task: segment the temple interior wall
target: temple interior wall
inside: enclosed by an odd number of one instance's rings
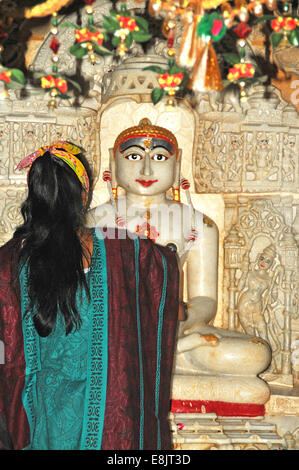
[[[292,416],[294,424],[283,425],[283,433],[297,433],[299,410],[297,387],[299,377],[299,317],[298,313],[299,292],[298,255],[299,233],[299,127],[298,116],[299,104],[292,102],[292,80],[276,81],[271,89],[271,98],[266,102],[260,89],[253,89],[243,109],[231,96],[226,103],[219,95],[215,100],[205,95],[192,105],[187,101],[180,101],[174,108],[169,108],[164,101],[153,107],[149,97],[155,78],[148,73],[145,78],[143,58],[132,56],[128,65],[114,67],[112,79],[107,70],[107,63],[101,59],[93,68],[85,64],[84,72],[92,81],[93,98],[81,102],[79,107],[74,108],[71,103],[60,105],[53,111],[48,110],[48,96],[36,95],[32,89],[26,99],[19,99],[18,95],[10,92],[9,99],[0,106],[0,245],[4,244],[12,235],[16,226],[21,223],[20,206],[26,195],[26,172],[16,173],[15,168],[19,160],[42,145],[59,139],[70,140],[84,148],[95,176],[94,193],[91,208],[108,200],[107,186],[102,179],[102,172],[109,168],[109,150],[113,145],[115,137],[124,129],[136,124],[145,116],[154,123],[170,129],[176,136],[183,152],[181,172],[191,183],[190,191],[195,208],[204,213],[216,223],[219,231],[218,310],[213,324],[218,327],[242,330],[238,317],[238,298],[245,288],[241,286],[241,279],[254,271],[254,262],[259,252],[271,244],[275,247],[275,263],[269,273],[270,286],[261,299],[267,327],[276,341],[276,375],[268,377],[269,383],[282,387],[283,393],[274,393],[266,411],[279,421],[281,416]],[[38,69],[49,57],[47,33],[49,29],[46,25],[32,36],[27,55],[27,63]],[[66,43],[71,41],[69,32],[65,31]],[[187,201],[182,190],[182,202]]]

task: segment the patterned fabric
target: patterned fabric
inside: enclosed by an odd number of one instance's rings
[[[18,170],[29,167],[29,171],[34,161],[39,157],[43,155],[47,151],[51,152],[52,154],[61,159],[74,171],[82,185],[83,188],[88,195],[89,189],[89,179],[86,171],[84,166],[80,160],[74,156],[82,151],[74,145],[63,141],[59,141],[50,145],[42,147],[35,152],[27,156],[19,162],[16,168]]]
[[[89,303],[84,290],[76,295],[82,320],[80,329],[66,336],[63,318],[60,314],[55,328],[47,338],[39,337],[34,327],[32,316],[26,314],[29,301],[27,293],[27,273],[26,266],[22,269],[20,278],[25,358],[26,362],[26,378],[23,399],[31,430],[31,442],[27,449],[84,450],[100,450],[105,410],[105,402],[107,378],[107,300],[105,242],[94,236],[93,258],[89,275],[89,281],[92,301]]]
[[[81,300],[82,327],[67,336],[63,335],[63,320],[61,316],[54,331],[46,338],[38,338],[29,320],[22,322],[18,274],[16,266],[20,244],[13,240],[0,249],[0,338],[5,344],[5,365],[0,367],[0,411],[10,434],[14,449],[100,449],[104,450],[161,449],[171,449],[171,436],[168,419],[170,408],[170,386],[176,334],[178,308],[179,274],[176,257],[168,248],[155,245],[151,240],[130,236],[123,230],[117,229],[114,238],[108,237],[100,240],[95,231],[91,270],[87,275],[93,299],[90,305],[83,296]],[[23,296],[25,291],[26,280],[21,279]],[[108,315],[105,323],[105,303]]]

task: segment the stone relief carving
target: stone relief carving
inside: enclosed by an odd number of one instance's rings
[[[8,104],[9,112],[1,109],[0,116],[0,190],[1,194],[0,215],[0,245],[4,244],[12,235],[15,228],[21,221],[20,206],[25,197],[26,184],[26,173],[15,172],[16,167],[21,158],[42,146],[60,139],[75,142],[84,149],[92,170],[95,175],[99,172],[97,145],[96,121],[92,111],[84,109],[77,113],[60,108],[60,115],[48,111],[48,107],[43,114],[43,100],[38,113],[32,112],[28,115],[28,101],[23,104],[22,111],[16,110],[12,101]]]
[[[272,346],[272,364],[263,377],[269,382],[292,386],[293,380],[291,362],[291,345],[296,329],[292,322],[298,318],[298,248],[291,226],[286,223],[283,213],[275,206],[270,198],[251,198],[236,209],[237,223],[232,225],[225,239],[225,266],[226,284],[228,292],[226,301],[228,314],[228,328],[242,330],[249,334],[255,334],[264,339]]]
[[[193,171],[196,193],[224,193],[245,192],[260,193],[280,191],[284,192],[297,191],[299,187],[298,151],[299,147],[299,124],[295,108],[285,103],[281,100],[277,91],[270,89],[269,98],[265,99],[260,87],[251,89],[246,107],[242,105],[241,112],[237,112],[235,107],[231,101],[231,94],[223,97],[224,102],[218,102],[216,97],[214,103],[203,98],[197,105],[200,122],[193,163]]]

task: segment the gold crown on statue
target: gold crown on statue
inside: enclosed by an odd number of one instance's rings
[[[166,129],[165,128],[153,125],[148,118],[143,118],[139,123],[139,125],[128,128],[121,132],[117,138],[114,145],[114,153],[118,147],[122,142],[131,138],[138,137],[145,137],[160,138],[164,139],[168,141],[175,147],[175,152],[178,148],[177,140],[173,133]]]

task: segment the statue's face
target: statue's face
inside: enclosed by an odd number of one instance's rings
[[[149,196],[157,195],[166,192],[175,183],[179,162],[176,154],[171,144],[163,139],[150,139],[150,141],[144,137],[130,139],[121,144],[117,150],[115,155],[116,173],[116,178],[119,185],[125,189],[127,193]]]
[[[258,259],[258,263],[259,269],[264,270],[266,270],[270,268],[273,263],[274,259],[273,257],[269,256],[268,257],[265,253],[261,253]]]

